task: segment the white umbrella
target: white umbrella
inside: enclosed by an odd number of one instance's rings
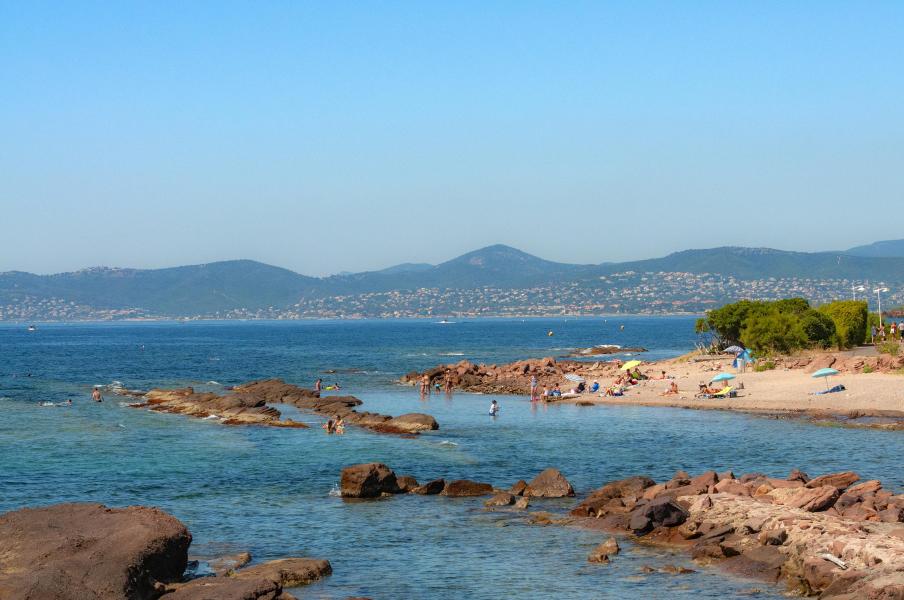
[[[580,383],[585,382],[585,379],[583,378],[578,375],[571,373],[564,375],[565,379],[576,383]]]

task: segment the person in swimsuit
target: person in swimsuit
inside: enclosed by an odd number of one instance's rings
[[[92,392],[92,399],[96,402],[103,402],[103,398],[101,394],[99,387],[95,387]]]

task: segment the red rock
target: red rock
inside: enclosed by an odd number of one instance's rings
[[[397,476],[397,484],[399,489],[401,493],[408,493],[419,486],[418,482],[414,477],[410,476]]]
[[[514,484],[510,489],[510,491],[512,494],[520,496],[524,494],[528,484],[524,480],[520,480]]]
[[[690,483],[691,485],[700,486],[704,486],[715,485],[719,480],[718,474],[714,471],[707,471],[698,476],[691,478]]]
[[[383,493],[398,493],[399,489],[394,472],[383,463],[364,463],[343,468],[341,473],[340,488],[342,497],[351,498],[378,498]]]
[[[771,529],[773,530],[764,531],[760,533],[757,539],[761,544],[766,545],[779,546],[783,545],[788,538],[787,530],[781,529]]]
[[[839,496],[839,492],[837,488],[833,486],[825,486],[813,489],[806,488],[801,490],[784,503],[787,506],[798,508],[810,512],[818,512],[827,509],[832,506]]]
[[[638,476],[610,482],[592,493],[588,498],[571,511],[571,515],[582,516],[597,516],[598,512],[609,500],[626,496],[641,497],[645,489],[656,483],[648,477]]]
[[[493,488],[491,484],[477,482],[469,480],[454,480],[446,484],[440,495],[455,497],[466,497],[481,496],[489,494],[493,492]]]
[[[484,505],[488,507],[508,506],[515,503],[515,497],[513,494],[506,492],[500,492],[495,494],[489,499],[484,502]]]
[[[175,589],[164,596],[167,600],[277,600],[281,599],[282,586],[277,582],[263,578],[253,579],[240,579],[224,576],[198,578],[187,583],[169,587]]]
[[[530,497],[544,497],[551,498],[570,497],[574,496],[574,489],[568,481],[557,469],[551,468],[547,468],[534,478],[528,485],[523,494]]]
[[[411,490],[411,493],[422,495],[433,495],[440,494],[443,490],[445,486],[445,480],[440,478],[441,479],[436,479],[426,483]]]
[[[240,570],[232,574],[232,578],[243,580],[256,580],[263,579],[276,582],[285,587],[297,587],[309,584],[331,574],[332,570],[330,563],[326,559],[303,558],[286,558],[267,562]]]
[[[844,489],[860,479],[856,473],[849,471],[824,475],[811,480],[804,485],[809,488],[813,489],[825,486],[832,486],[840,490]]]
[[[880,511],[878,515],[881,521],[891,523],[904,522],[904,508],[893,507]]]

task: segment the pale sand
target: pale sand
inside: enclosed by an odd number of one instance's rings
[[[591,402],[601,404],[628,404],[650,406],[662,406],[778,413],[785,412],[827,412],[844,415],[853,411],[872,413],[882,412],[890,416],[904,416],[904,375],[884,373],[854,374],[841,374],[829,378],[829,386],[843,384],[847,391],[822,395],[811,395],[811,392],[826,389],[825,379],[813,379],[808,372],[802,369],[736,373],[737,377],[728,384],[737,387],[738,382],[743,382],[744,389],[738,391],[738,398],[714,399],[695,398],[700,381],[707,382],[718,373],[713,364],[667,361],[642,365],[641,370],[646,374],[658,373],[663,369],[678,382],[680,394],[665,396],[659,395],[669,388],[669,380],[645,380],[627,389],[623,397],[601,397],[596,393],[560,400],[564,402]],[[612,384],[613,378],[588,370],[583,373],[589,383],[597,379],[603,389]],[[729,360],[722,363],[723,370],[734,373]],[[719,390],[724,385],[715,385]]]

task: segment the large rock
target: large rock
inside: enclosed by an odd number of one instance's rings
[[[655,484],[654,480],[644,476],[636,476],[620,480],[609,482],[594,492],[571,512],[572,515],[581,516],[598,516],[601,510],[610,500],[628,497],[636,499],[642,497],[645,490]]]
[[[383,463],[364,463],[343,468],[341,473],[340,488],[342,497],[351,498],[373,498],[378,497],[385,493],[398,493],[399,489],[394,472]]]
[[[491,484],[477,482],[469,480],[457,480],[446,483],[441,495],[453,497],[466,497],[481,496],[489,494],[493,492],[493,488]]]
[[[634,528],[633,524],[641,522],[634,520],[637,514],[648,520],[650,528],[661,527],[673,527],[683,524],[690,514],[682,506],[668,497],[661,497],[653,500],[641,507],[637,509],[632,513],[632,529],[639,531],[645,529],[645,527]]]
[[[557,469],[551,468],[547,468],[534,478],[527,486],[524,491],[523,495],[530,497],[545,497],[549,498],[570,497],[574,496],[574,489],[568,481]]]
[[[283,600],[282,587],[278,582],[263,578],[249,579],[240,579],[232,577],[217,576],[215,577],[204,577],[176,586],[174,590],[162,597],[166,600]]]
[[[248,580],[265,579],[277,582],[284,587],[297,587],[309,584],[331,574],[332,570],[329,560],[309,558],[288,558],[271,561],[243,569],[232,574],[233,578]]]
[[[415,433],[423,431],[438,430],[439,425],[435,418],[430,415],[421,413],[411,413],[393,417],[385,424],[408,433]]]
[[[445,486],[445,481],[441,478],[430,481],[411,490],[411,493],[422,495],[433,495],[440,494],[443,490]]]
[[[809,481],[804,485],[809,488],[817,488],[825,486],[832,486],[840,490],[844,489],[851,485],[860,479],[858,475],[851,471],[819,476]]]
[[[114,509],[98,504],[62,504],[43,508],[18,510],[0,515],[0,597],[4,600],[110,600],[156,598],[161,590],[161,584],[180,579],[186,567],[191,534],[179,520],[155,508],[137,507]]]
[[[826,510],[834,505],[835,501],[839,498],[839,491],[835,486],[828,485],[813,489],[805,488],[801,489],[797,492],[788,500],[784,504],[791,507],[800,509],[811,512],[817,512]]]

